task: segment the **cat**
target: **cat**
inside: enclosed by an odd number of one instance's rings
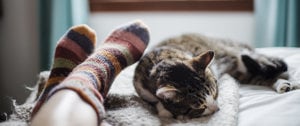
[[[287,64],[279,58],[267,56],[257,53],[252,47],[246,44],[234,42],[228,40],[211,38],[200,34],[185,34],[180,36],[174,37],[166,40],[157,45],[154,49],[143,56],[140,61],[135,70],[134,79],[133,83],[137,94],[145,101],[156,107],[159,117],[171,117],[179,119],[192,118],[196,118],[212,114],[218,110],[217,100],[218,94],[218,78],[225,74],[229,74],[240,83],[262,85],[267,86],[271,86],[279,93],[287,92],[293,89],[292,84],[286,80],[288,76],[284,76],[288,68]]]

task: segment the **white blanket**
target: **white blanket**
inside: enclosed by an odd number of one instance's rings
[[[139,126],[143,125],[152,126],[166,125],[179,126],[189,126],[193,125],[202,126],[232,126],[237,125],[238,103],[238,97],[239,99],[238,90],[238,85],[233,78],[227,75],[223,76],[219,81],[220,82],[219,89],[219,96],[217,100],[219,104],[220,111],[210,116],[200,118],[191,120],[186,120],[164,119],[160,119],[157,115],[153,110],[153,108],[146,103],[141,100],[137,95],[135,91],[132,83],[133,73],[135,65],[128,68],[121,73],[116,79],[111,88],[109,94],[110,94],[106,108],[108,108],[106,121],[113,125],[126,125],[130,126],[134,125]]]

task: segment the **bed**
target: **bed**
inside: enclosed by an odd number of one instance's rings
[[[233,80],[230,76],[226,75],[221,78],[222,84],[219,85],[220,93],[218,100],[220,107],[220,111],[212,115],[197,119],[180,121],[171,119],[159,119],[151,107],[140,99],[135,92],[132,83],[133,72],[135,68],[136,64],[125,69],[116,79],[111,88],[107,102],[106,101],[107,115],[105,121],[113,125],[168,125],[186,125],[219,126],[268,126],[300,126],[300,119],[299,121],[300,113],[300,90],[295,90],[281,94],[276,93],[273,89],[266,87],[250,85],[240,85]],[[292,77],[292,81],[300,82],[300,48],[290,48],[284,47],[282,48],[258,48],[257,51],[267,55],[277,56],[283,58],[289,66],[289,73]],[[29,120],[29,113],[34,103],[34,99],[36,91],[34,89],[32,93],[24,104],[20,105],[15,105],[15,110],[8,121],[0,123],[0,125],[29,125],[25,122]],[[41,73],[41,79],[46,78],[49,72],[45,72]],[[39,81],[38,84],[39,84],[44,81]]]

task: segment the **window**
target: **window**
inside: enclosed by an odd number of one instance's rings
[[[89,0],[90,2],[91,11],[253,11],[253,0]]]

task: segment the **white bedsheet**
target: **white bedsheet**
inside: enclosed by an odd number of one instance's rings
[[[240,99],[238,121],[238,126],[300,126],[300,90],[296,90],[281,94],[276,93],[273,89],[266,87],[261,86],[245,85],[240,85]],[[300,78],[300,48],[262,48],[260,49],[256,49],[260,52],[264,54],[282,57],[286,61],[289,66],[289,70],[292,70],[292,75],[294,80],[299,82]]]

